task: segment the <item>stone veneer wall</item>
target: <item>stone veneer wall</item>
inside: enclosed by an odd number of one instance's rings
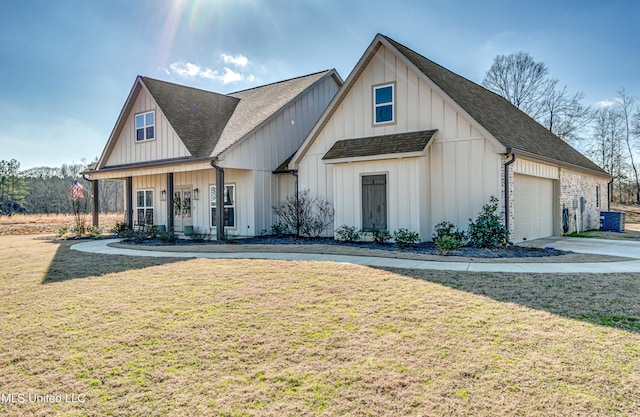
[[[562,207],[569,208],[570,225],[568,234],[577,230],[576,224],[581,225],[579,202],[580,197],[586,197],[585,211],[583,213],[583,230],[599,229],[600,211],[608,211],[608,179],[563,168],[559,168],[559,180],[555,180],[556,184],[554,190],[555,195],[560,197],[556,200],[559,205],[554,212],[556,219],[553,229],[563,235],[562,220]],[[510,239],[513,238],[515,220],[514,211],[514,179],[515,163],[509,166],[509,227]],[[505,214],[504,187],[504,163],[511,159],[503,156],[501,170],[501,193],[500,198],[503,219]],[[596,205],[596,186],[600,186],[600,206]],[[573,209],[573,199],[578,199],[578,209]],[[541,167],[546,164],[533,163]]]
[[[599,229],[600,211],[607,211],[608,205],[608,179],[565,169],[560,169],[560,196],[559,200],[560,208],[560,214],[563,207],[569,208],[570,222],[569,233],[577,231],[579,227],[584,230]],[[579,207],[579,200],[581,196],[586,198],[585,210],[582,214],[583,225],[581,228],[581,215]],[[600,201],[598,206],[596,200],[596,186],[600,186]],[[578,208],[573,209],[573,199],[578,199]]]

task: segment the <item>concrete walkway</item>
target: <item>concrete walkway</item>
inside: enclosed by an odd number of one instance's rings
[[[224,253],[172,252],[116,248],[107,246],[120,240],[112,239],[89,241],[72,245],[71,249],[83,252],[116,255],[156,257],[187,258],[242,259],[262,259],[336,262],[379,267],[389,267],[411,269],[446,270],[455,271],[535,273],[621,273],[640,272],[640,242],[633,242],[593,239],[569,238],[551,238],[535,242],[528,242],[528,246],[541,247],[549,247],[581,253],[601,254],[633,258],[633,261],[585,263],[545,263],[541,262],[517,263],[494,263],[448,262],[412,260],[390,258],[302,253],[272,253],[250,252]]]

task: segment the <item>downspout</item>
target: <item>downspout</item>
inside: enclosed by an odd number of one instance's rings
[[[612,190],[612,186],[614,179],[612,178],[608,183],[607,192],[608,206],[607,211],[611,211],[611,200]]]
[[[219,242],[224,240],[224,169],[216,164],[216,160],[212,160],[210,163],[212,167],[216,169],[216,209],[217,213],[216,224],[216,238]]]
[[[300,237],[300,221],[299,216],[300,212],[299,207],[299,182],[298,171],[296,170],[290,170],[291,174],[294,176],[295,180],[295,187],[296,209],[296,235]]]
[[[504,178],[505,188],[504,192],[505,206],[505,225],[508,234],[510,234],[509,223],[509,200],[510,196],[509,189],[509,165],[515,162],[516,158],[515,152],[514,154],[511,148],[507,148],[506,151],[505,156],[509,156],[511,154],[512,159],[504,164]]]

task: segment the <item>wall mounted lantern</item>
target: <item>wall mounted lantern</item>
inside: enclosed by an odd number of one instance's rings
[[[161,193],[161,201],[166,201],[166,197],[167,193],[166,190],[162,190]]]
[[[199,190],[200,189],[196,188],[194,189],[193,190],[193,199],[195,200],[199,200]]]

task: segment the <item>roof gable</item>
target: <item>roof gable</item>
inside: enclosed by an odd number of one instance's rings
[[[191,154],[195,157],[209,156],[212,152],[219,140],[227,123],[238,105],[239,99],[233,97],[185,86],[166,82],[146,77],[142,77],[143,82]]]
[[[212,156],[218,156],[240,141],[244,137],[254,131],[267,122],[286,106],[323,78],[331,75],[337,77],[340,85],[341,81],[334,69],[320,72],[232,93],[228,95],[240,101],[229,121],[220,138],[212,152]]]
[[[578,151],[562,140],[502,97],[467,79],[452,72],[388,37],[381,35],[389,44],[405,57],[427,77],[433,81],[437,86],[492,135],[496,139],[506,147],[516,151],[520,150],[534,155],[605,174],[607,173]]]

